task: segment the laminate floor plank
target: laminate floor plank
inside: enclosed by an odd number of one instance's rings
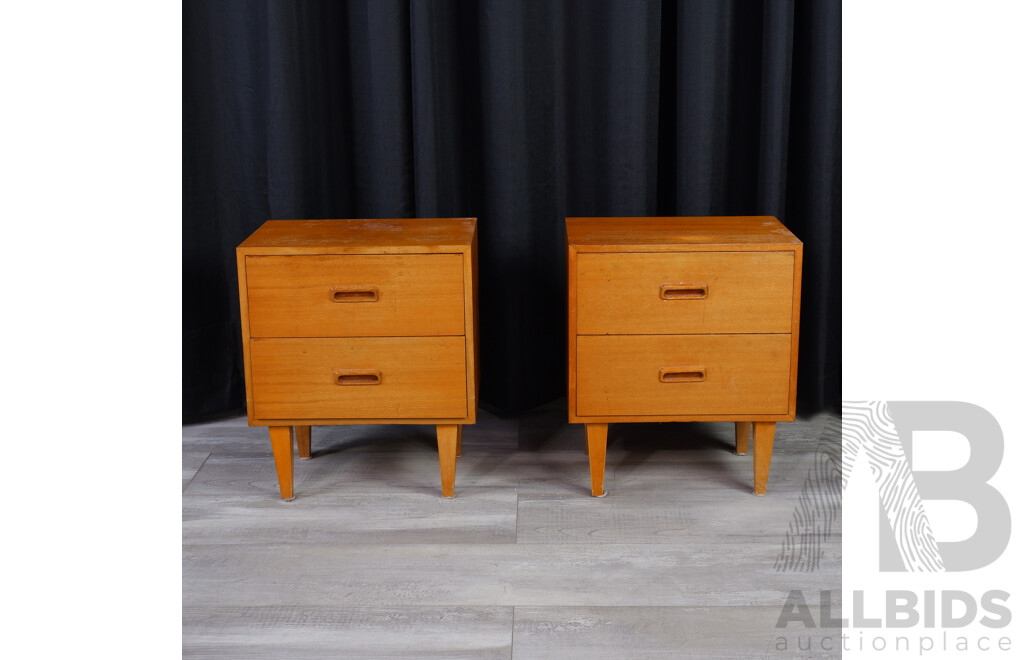
[[[732,606],[728,607],[516,607],[513,657],[525,660],[590,660],[594,658],[666,659],[714,659],[727,660],[761,658],[836,658],[842,643],[837,629],[775,628],[780,613],[777,606]]]
[[[434,425],[408,424],[313,426],[312,441],[313,454],[337,451],[403,451],[412,446],[436,448],[436,433]],[[262,451],[269,446],[269,434],[266,427],[249,427],[245,416],[235,416],[209,423],[183,425],[183,446],[234,455],[251,451]],[[513,419],[503,419],[481,410],[476,424],[464,426],[463,449],[478,448],[491,450],[516,449],[518,442],[518,421]]]
[[[780,546],[783,535],[793,516],[794,500],[780,497],[753,498],[749,493],[730,493],[717,499],[708,496],[694,497],[685,485],[668,493],[665,488],[655,499],[650,489],[633,491],[621,485],[609,495],[608,502],[594,502],[576,497],[542,497],[534,495],[521,495],[519,503],[518,544],[601,543],[645,543],[674,544],[684,539],[700,538],[711,544],[739,542],[766,544],[766,539],[775,539]],[[722,513],[724,498],[750,498],[744,505],[734,506],[727,516]],[[841,539],[841,521],[836,520],[830,531],[829,538]]]
[[[216,659],[237,658],[249,660],[295,658],[303,660],[349,658],[464,658],[468,660],[510,658],[511,652],[512,607],[471,608],[381,608],[268,606],[223,608],[187,607],[183,613],[183,626],[187,632],[183,645],[183,657]]]
[[[413,543],[516,543],[517,497],[514,489],[463,488],[457,498],[441,498],[437,492],[344,494],[328,490],[286,502],[263,494],[194,496],[183,502],[183,534],[193,545],[212,544],[236,546],[246,545],[375,543],[386,544]]]
[[[714,453],[661,450],[648,452],[609,450],[607,462],[614,471],[616,482],[621,488],[618,493],[646,491],[664,493],[674,488],[697,497],[715,497],[738,495],[753,495],[753,461],[751,456],[739,456],[719,451]],[[830,479],[841,481],[840,467],[832,462],[822,465],[825,459],[810,449],[802,453],[773,455],[768,483],[768,494],[777,498],[786,498],[798,495],[810,476],[823,486]]]
[[[314,452],[311,460],[294,460],[295,501],[328,493],[345,494],[364,492],[440,494],[440,475],[436,447],[409,447],[402,451],[340,450],[329,452]],[[525,492],[541,492],[580,496],[589,494],[589,475],[587,457],[581,452],[556,452],[474,451],[463,446],[463,455],[456,460],[456,499],[463,489],[518,489]],[[273,458],[268,441],[265,449],[232,456],[214,452],[188,485],[187,494],[199,496],[260,495],[267,497],[279,492]],[[608,481],[614,480],[615,467],[611,465],[606,472]]]
[[[767,497],[754,497],[752,456],[734,456],[732,423],[610,425],[605,498],[591,498],[583,426],[566,424],[563,401],[505,420],[481,409],[478,424],[463,428],[463,455],[456,462],[455,498],[442,498],[434,426],[425,425],[313,427],[312,460],[295,460],[295,500],[281,501],[268,433],[238,417],[182,427],[183,657],[252,658],[403,658],[735,658],[838,657],[840,652],[807,645],[804,628],[778,631],[774,627],[790,590],[800,589],[813,612],[823,591],[841,617],[841,528],[838,473],[828,453],[837,450],[836,415],[821,415],[778,426]],[[785,637],[790,648],[779,651],[776,632]]]
[[[203,604],[221,607],[286,603],[304,606],[412,606],[617,605],[622,606],[683,605],[688,606],[781,605],[791,588],[810,590],[839,588],[840,543],[823,544],[823,570],[799,575],[799,587],[795,587],[794,574],[773,570],[778,551],[774,543],[707,543],[705,538],[681,539],[675,545],[610,543],[597,545],[552,544],[343,544],[339,543],[262,545],[185,545],[183,555],[185,604]]]

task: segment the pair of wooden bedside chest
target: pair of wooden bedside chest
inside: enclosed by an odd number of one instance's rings
[[[309,458],[311,425],[390,423],[436,425],[443,496],[454,496],[455,458],[461,454],[461,425],[475,423],[479,377],[477,305],[477,235],[475,218],[444,219],[268,221],[236,249],[249,425],[269,427],[282,499],[293,498],[293,443],[300,457]],[[608,424],[618,422],[735,421],[737,454],[746,454],[752,429],[754,433],[754,494],[765,494],[776,422],[794,420],[802,245],[775,217],[747,216],[680,218],[567,218],[569,422],[585,424],[593,495],[602,496]]]

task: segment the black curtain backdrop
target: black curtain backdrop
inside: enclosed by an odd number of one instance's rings
[[[183,414],[185,423],[244,409],[244,386],[234,247],[267,219],[473,216],[479,218],[482,405],[509,416],[566,395],[565,216],[731,215],[774,214],[805,243],[798,393],[801,413],[835,406],[840,393],[841,10],[840,1],[524,1],[502,0],[229,1],[185,0],[183,11]]]

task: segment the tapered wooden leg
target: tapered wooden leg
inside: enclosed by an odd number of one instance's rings
[[[298,455],[300,459],[307,459],[311,458],[311,426],[293,426],[296,440]]]
[[[437,425],[436,428],[439,458],[442,486],[442,496],[447,497],[454,497],[454,486],[457,448],[460,425]]]
[[[462,456],[462,435],[463,425],[457,425],[456,453],[457,458]]]
[[[752,422],[735,422],[735,453],[738,455],[746,455],[748,452],[748,446],[752,428]]]
[[[293,437],[292,426],[282,426],[278,427],[272,426],[269,430],[282,499],[289,500],[293,499],[293,459],[292,455]]]
[[[772,422],[755,422],[753,430],[754,446],[754,495],[765,495],[768,478],[776,424]]]
[[[605,495],[604,486],[605,459],[606,455],[608,425],[603,423],[586,423],[587,444],[592,486],[592,496],[601,497]]]

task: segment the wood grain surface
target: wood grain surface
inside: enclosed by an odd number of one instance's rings
[[[327,337],[465,335],[463,282],[464,278],[463,256],[458,254],[405,255],[282,256],[247,256],[245,268],[248,291],[249,332],[251,337]],[[364,292],[373,294],[373,301],[359,295]]]
[[[476,218],[406,218],[401,219],[335,219],[269,220],[237,247],[240,254],[377,254],[466,252],[476,237]]]
[[[792,325],[793,288],[793,252],[728,253],[677,252],[673,253],[617,253],[581,254],[577,256],[577,334],[789,333]],[[665,285],[699,285],[707,290],[704,297],[667,299],[660,294]]]
[[[681,249],[717,250],[722,249],[776,250],[781,247],[799,245],[800,241],[773,216],[714,216],[710,217],[571,217],[566,219],[568,243],[580,252],[603,251],[609,247],[616,250],[639,251],[677,251]]]
[[[253,339],[250,352],[253,365],[253,394],[256,416],[264,419],[365,417],[370,418],[450,418],[466,416],[466,350],[464,337],[376,337],[366,338]],[[379,371],[380,383],[375,385],[339,385],[335,371]]]
[[[802,260],[802,243],[773,216],[715,216],[711,217],[615,217],[566,218],[568,418],[571,423],[706,421],[730,420],[737,423],[734,448],[739,455],[747,452],[748,423],[760,424],[760,452],[756,452],[755,493],[764,495],[773,444],[767,431],[775,422],[795,419]],[[602,478],[595,462],[590,467],[595,484]]]
[[[577,338],[577,413],[581,416],[704,414],[730,416],[787,413],[789,395],[790,339],[788,335],[742,335],[649,335],[581,336]],[[658,378],[663,369],[682,366],[703,368],[707,378],[698,382],[664,382]]]
[[[475,423],[480,378],[477,299],[476,218],[431,219],[268,220],[236,248],[248,424],[269,426],[282,498],[292,499],[292,436],[301,458],[312,458],[311,425],[437,423],[443,494],[453,496],[454,457],[461,454],[461,424]]]

